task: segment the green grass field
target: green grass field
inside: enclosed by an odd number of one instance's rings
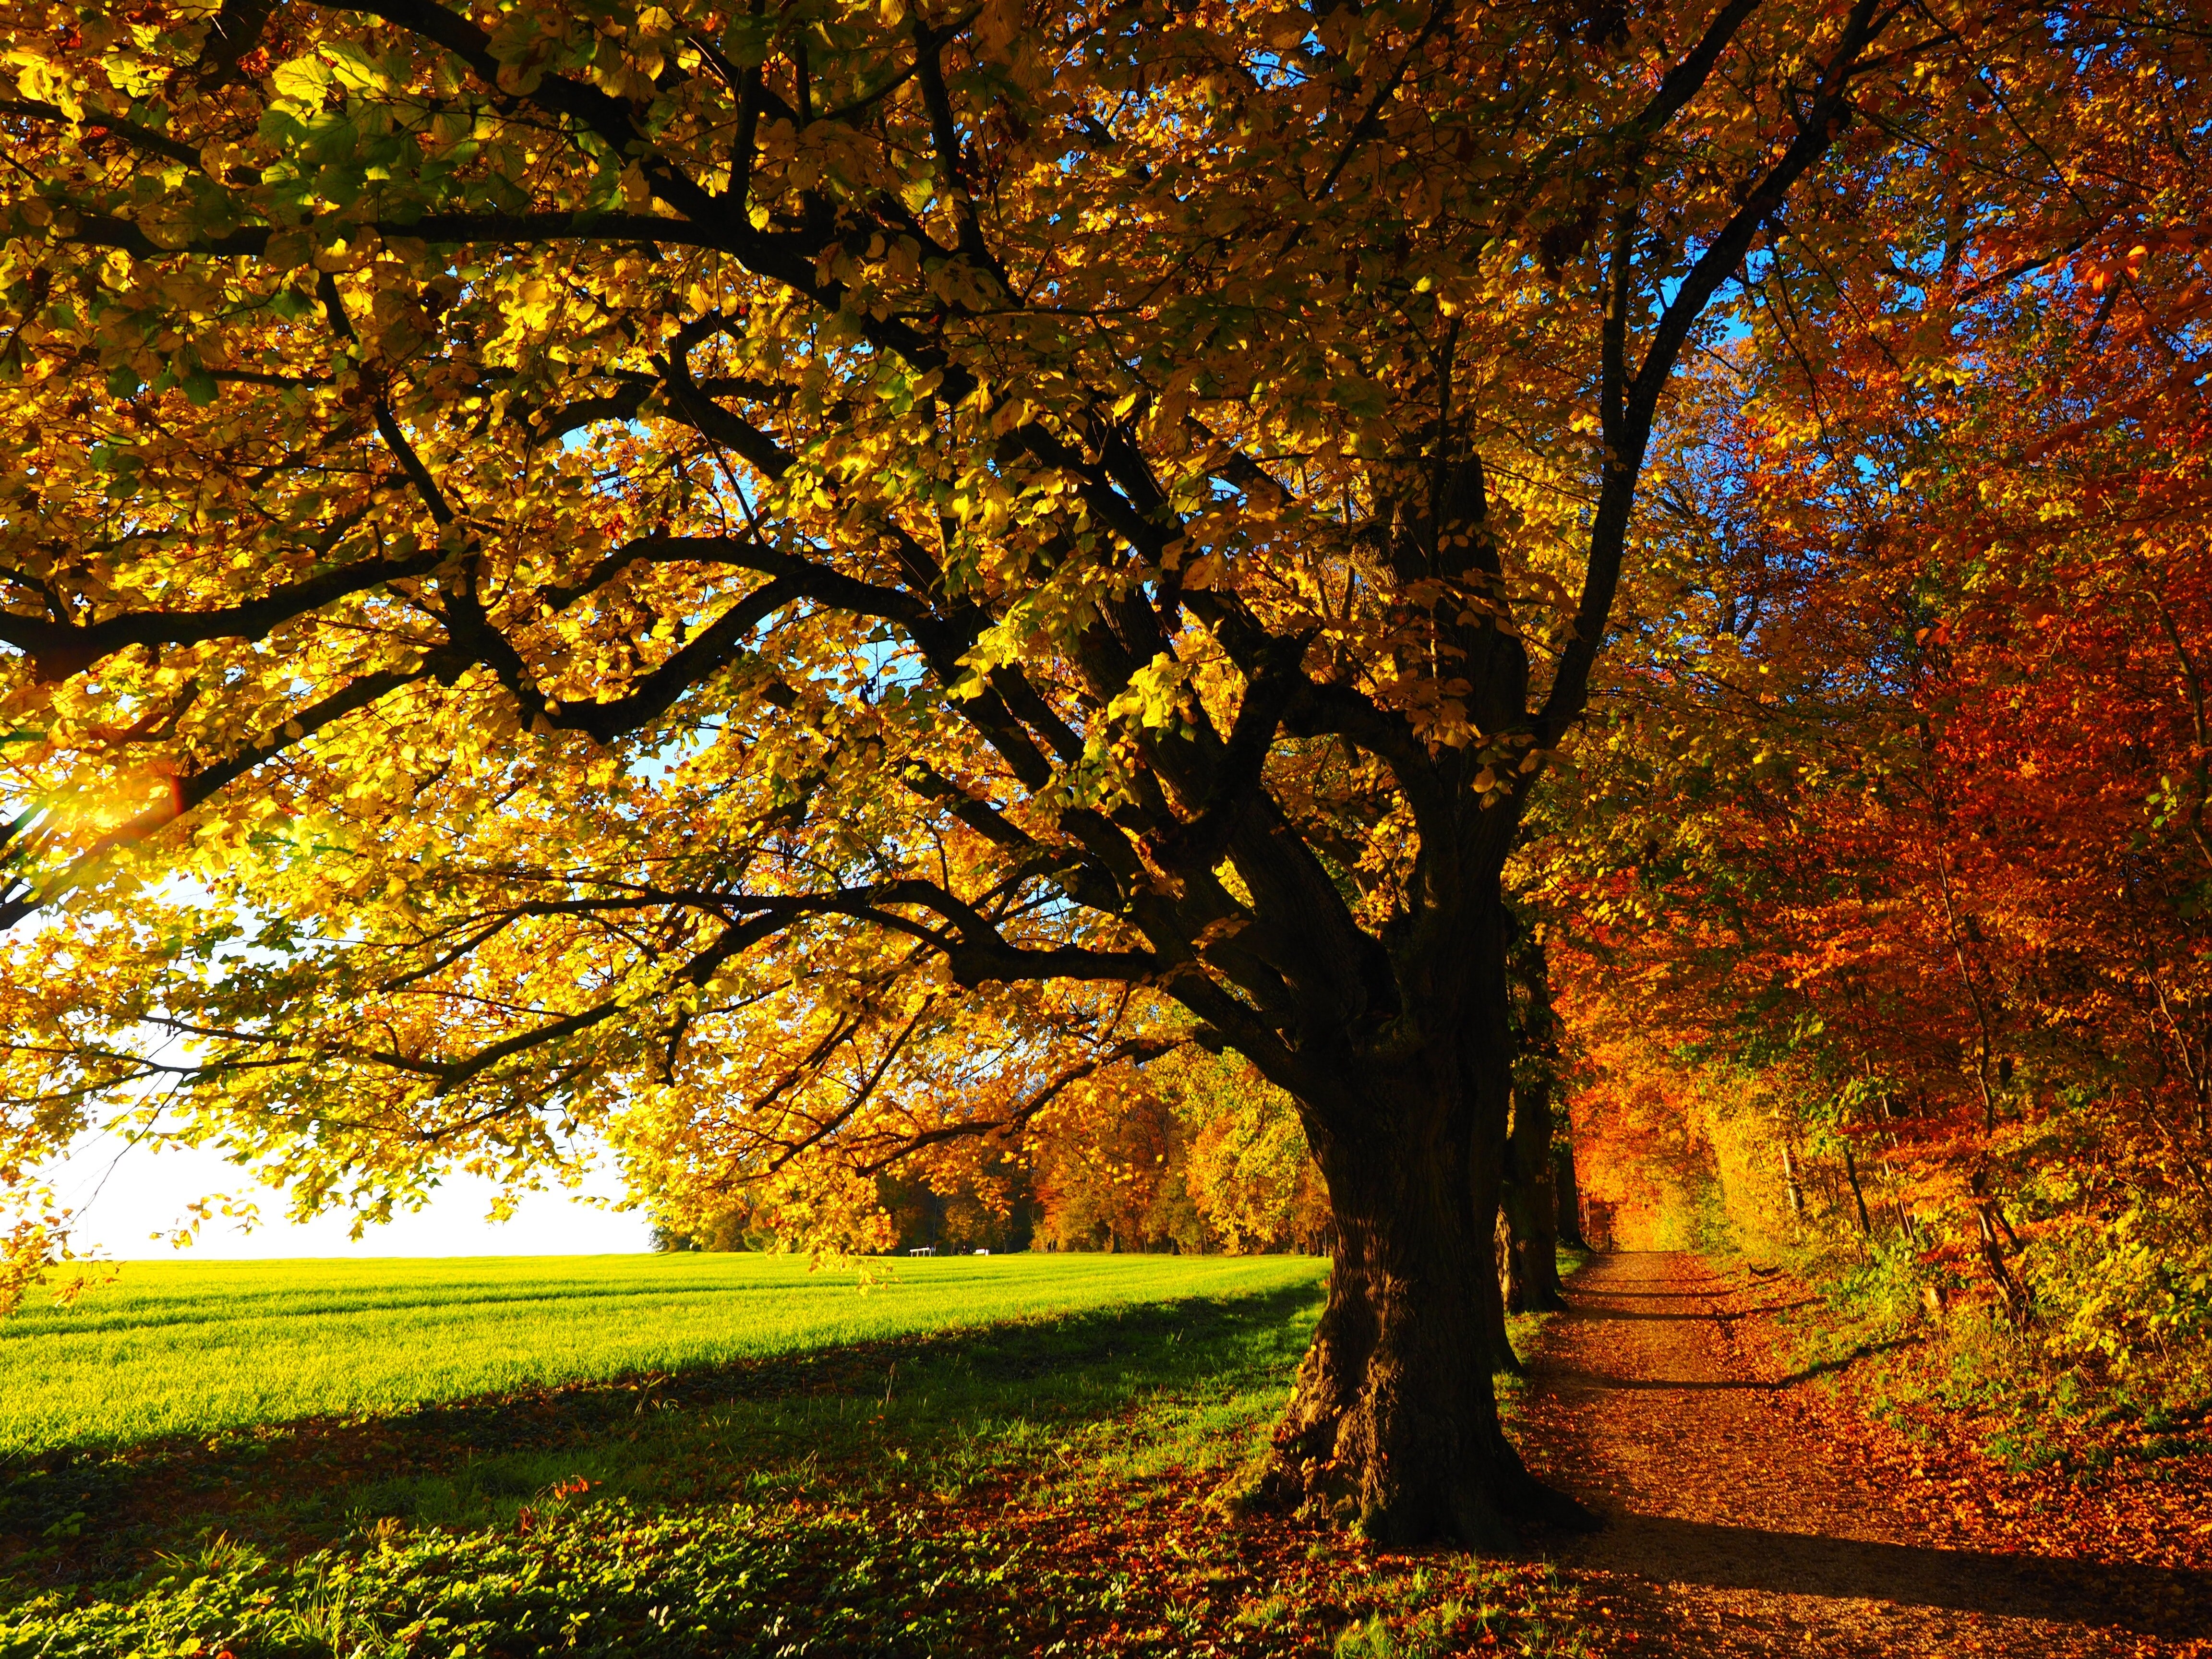
[[[811,1274],[793,1259],[711,1256],[135,1266],[68,1311],[39,1308],[0,1330],[0,1659],[519,1659],[544,1654],[731,1659],[1437,1659],[1480,1650],[1564,1659],[1583,1653],[1574,1597],[1542,1562],[1377,1554],[1340,1529],[1229,1502],[1264,1455],[1322,1301],[1326,1264],[1315,1260],[1022,1255],[897,1262],[894,1279],[861,1292],[853,1271]]]
[[[664,1372],[923,1333],[1128,1304],[1265,1291],[1316,1284],[1326,1269],[1317,1258],[1025,1255],[878,1261],[865,1290],[857,1268],[811,1272],[801,1257],[690,1254],[607,1257],[131,1263],[66,1309],[32,1302],[0,1326],[0,1455],[75,1447],[120,1447],[158,1435],[221,1430],[509,1392],[520,1388]]]

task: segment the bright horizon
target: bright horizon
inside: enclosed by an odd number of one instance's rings
[[[649,1224],[641,1212],[617,1212],[591,1201],[619,1197],[619,1184],[605,1167],[594,1170],[581,1189],[526,1194],[507,1223],[487,1218],[496,1188],[493,1183],[464,1175],[447,1177],[425,1208],[368,1228],[358,1243],[347,1237],[352,1218],[342,1212],[295,1224],[284,1218],[283,1192],[255,1186],[250,1173],[206,1150],[136,1146],[118,1150],[114,1138],[102,1133],[83,1139],[50,1175],[64,1206],[76,1212],[70,1243],[76,1253],[122,1260],[182,1261],[638,1254],[649,1249]],[[157,1236],[179,1224],[191,1201],[218,1192],[258,1204],[262,1219],[250,1229],[219,1215],[203,1228],[194,1244],[177,1249]]]

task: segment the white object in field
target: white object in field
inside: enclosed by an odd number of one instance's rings
[[[979,1256],[988,1256],[991,1255],[990,1249],[987,1248],[978,1248],[973,1251],[973,1255]]]
[[[935,1246],[924,1246],[909,1249],[909,1257],[934,1256],[936,1253]]]

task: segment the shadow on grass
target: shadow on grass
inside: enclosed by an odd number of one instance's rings
[[[1547,1565],[1443,1552],[1391,1554],[1273,1510],[1227,1510],[1223,1478],[1265,1443],[1322,1304],[1318,1285],[1155,1304],[413,1409],[370,1419],[296,1422],[209,1442],[182,1439],[14,1468],[15,1525],[35,1497],[83,1537],[31,1547],[0,1576],[0,1656],[106,1659],[125,1652],[249,1654],[256,1659],[387,1659],[464,1650],[491,1659],[559,1652],[581,1659],[1285,1659],[1288,1654],[1424,1656],[1498,1650],[1534,1659],[1582,1659],[1573,1599]]]
[[[1232,1443],[1279,1406],[1321,1304],[1318,1286],[1122,1307],[603,1382],[582,1382],[357,1417],[310,1419],[209,1437],[173,1436],[132,1445],[0,1462],[0,1568],[53,1584],[108,1576],[214,1529],[285,1551],[311,1548],[387,1516],[410,1525],[467,1527],[510,1520],[533,1495],[581,1479],[599,1495],[660,1504],[794,1497],[814,1486],[861,1498],[891,1490],[952,1492],[1017,1467],[1052,1467],[1056,1449],[1083,1438],[1085,1462],[1142,1479],[1148,1462],[1189,1462],[1210,1437]],[[1175,1399],[1174,1429],[1130,1436],[1128,1421],[1146,1401]],[[1162,1447],[1161,1433],[1194,1443]]]

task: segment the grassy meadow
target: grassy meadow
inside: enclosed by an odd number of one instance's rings
[[[132,1269],[76,1306],[0,1325],[0,1400],[12,1449],[0,1454],[0,1659],[402,1659],[541,1655],[912,1656],[1330,1655],[1340,1659],[1421,1659],[1471,1650],[1577,1654],[1571,1600],[1541,1565],[1375,1554],[1352,1539],[1224,1503],[1263,1449],[1321,1304],[1326,1264],[1314,1260],[1029,1255],[899,1261],[891,1280],[861,1291],[854,1273],[810,1274],[794,1261],[747,1256],[177,1266]]]
[[[1116,1305],[1259,1292],[1316,1284],[1326,1269],[1316,1258],[1047,1255],[904,1259],[855,1267],[812,1271],[800,1256],[701,1253],[594,1257],[130,1263],[66,1308],[33,1301],[0,1327],[0,1456],[74,1447],[124,1447],[159,1435],[203,1432],[652,1373]]]

